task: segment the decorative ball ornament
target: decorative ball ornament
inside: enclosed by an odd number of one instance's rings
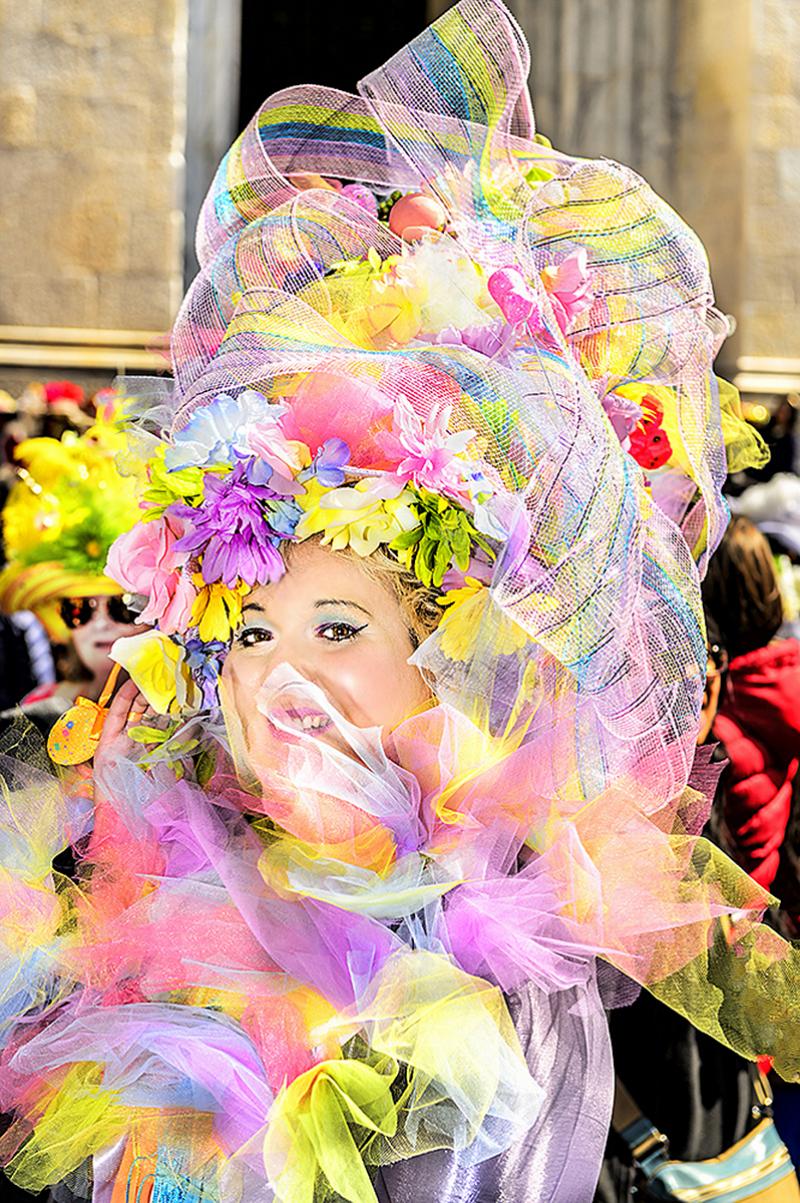
[[[434,198],[421,193],[413,193],[402,197],[392,206],[389,216],[389,225],[392,232],[407,242],[417,241],[432,231],[443,231],[447,221],[447,213],[443,206]]]

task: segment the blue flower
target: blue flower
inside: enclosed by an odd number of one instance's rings
[[[193,466],[207,466],[232,463],[240,454],[251,455],[247,440],[248,429],[255,422],[263,423],[276,421],[286,411],[283,406],[270,404],[267,398],[255,390],[246,390],[237,397],[221,394],[207,405],[195,410],[185,427],[175,434],[173,444],[166,452],[165,461],[168,471]]]
[[[228,649],[228,645],[219,641],[204,642],[195,636],[183,642],[186,655],[185,662],[195,682],[202,692],[204,709],[216,710],[219,704],[218,683],[223,661]]]
[[[319,448],[310,466],[302,471],[298,476],[298,481],[305,481],[314,475],[323,487],[338,487],[344,483],[345,477],[345,471],[350,459],[350,447],[345,441],[339,438],[329,438]]]
[[[294,536],[296,527],[303,515],[301,508],[294,500],[281,498],[265,501],[265,509],[269,526],[274,533],[281,538],[290,538]]]

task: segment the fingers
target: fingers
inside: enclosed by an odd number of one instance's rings
[[[131,703],[128,718],[128,725],[133,726],[142,722],[145,718],[149,718],[153,716],[153,712],[144,696],[137,691]]]
[[[108,754],[112,747],[116,746],[119,752],[119,742],[126,739],[126,735],[129,728],[138,724],[153,713],[146,699],[139,691],[135,683],[129,679],[118,691],[108,710],[95,757],[95,763]]]

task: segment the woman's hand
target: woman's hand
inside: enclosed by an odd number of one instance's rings
[[[116,760],[130,755],[136,745],[128,734],[129,729],[141,723],[146,716],[151,713],[149,705],[132,680],[128,680],[118,690],[108,710],[100,737],[94,756],[94,770],[96,782],[101,778],[105,770]]]

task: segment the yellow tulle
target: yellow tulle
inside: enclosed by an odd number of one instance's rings
[[[102,1068],[94,1063],[82,1063],[71,1067],[59,1089],[53,1092],[27,1141],[7,1166],[6,1173],[14,1184],[35,1194],[51,1184],[62,1180],[96,1152],[114,1143],[127,1129],[131,1120],[131,1108],[118,1106],[112,1092],[103,1090],[101,1084]],[[13,1129],[2,1139],[5,1143],[13,1134]]]
[[[769,461],[770,451],[758,430],[744,419],[739,392],[734,385],[718,377],[721,424],[726,453],[728,472],[732,474],[748,468],[761,468]]]
[[[372,1133],[391,1137],[397,1129],[397,1109],[391,1090],[399,1068],[390,1057],[380,1057],[373,1064],[349,1059],[324,1061],[298,1077],[278,1096],[272,1109],[264,1147],[265,1166],[277,1198],[288,1203],[315,1203],[319,1199],[336,1194],[351,1203],[376,1203],[376,1195],[362,1157],[361,1148]]]

